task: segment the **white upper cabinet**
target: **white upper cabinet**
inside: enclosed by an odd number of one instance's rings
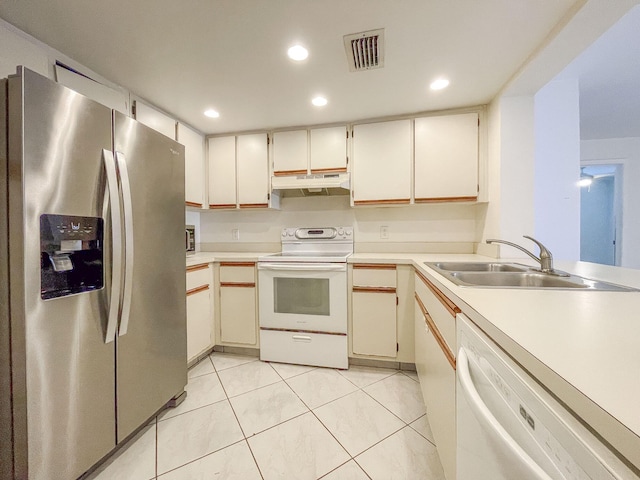
[[[416,118],[415,123],[415,203],[443,201],[476,201],[478,194],[478,134],[479,130],[477,113]]]
[[[274,132],[273,137],[273,145],[274,175],[278,176],[287,175],[297,175],[311,173],[347,172],[347,156],[346,125],[337,127],[328,127],[282,132]]]
[[[227,137],[216,137],[208,139],[209,182],[209,208],[235,208],[237,203],[236,192],[236,136],[229,136]]]
[[[269,205],[269,175],[267,133],[243,135],[237,136],[237,164],[238,186],[238,203],[241,208],[267,208]]]
[[[308,134],[306,129],[301,130],[282,132],[275,132],[272,137],[273,141],[274,175],[289,175],[306,174],[308,167]]]
[[[204,204],[205,182],[204,138],[202,135],[178,122],[177,141],[185,146],[185,202],[187,206],[202,208]]]
[[[176,120],[153,108],[135,99],[134,104],[134,119],[172,139],[176,140]]]
[[[409,204],[411,199],[412,136],[411,119],[359,125],[353,126],[352,195],[354,205],[399,204]]]
[[[340,126],[338,127],[331,127],[311,129],[309,134],[310,150],[310,165],[311,173],[347,172],[347,147],[346,126]]]

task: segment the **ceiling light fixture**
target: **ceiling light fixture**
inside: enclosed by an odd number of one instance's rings
[[[210,118],[217,118],[221,115],[217,111],[212,109],[209,109],[204,112],[204,115]]]
[[[578,186],[582,187],[586,187],[590,186],[593,182],[594,176],[586,173],[584,172],[584,168],[581,168],[581,172],[579,181],[578,182]]]
[[[435,80],[430,84],[430,88],[433,90],[440,90],[445,88],[449,85],[450,81],[444,78],[440,78],[440,79]]]
[[[308,56],[308,50],[300,45],[295,45],[288,49],[287,53],[290,58],[295,61],[300,61],[305,60]]]
[[[319,96],[316,97],[312,99],[312,104],[315,106],[319,107],[327,105],[328,101],[325,97]]]

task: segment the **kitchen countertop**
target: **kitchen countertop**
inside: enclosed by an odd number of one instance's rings
[[[492,258],[474,254],[356,253],[349,258],[349,263],[392,263],[413,265],[445,292],[461,309],[464,313],[563,403],[632,463],[640,469],[640,347],[640,292],[624,292],[482,288],[457,286],[423,263],[438,261],[497,261]],[[555,261],[556,268],[589,278],[640,288],[640,271],[579,262]],[[255,261],[265,253],[241,252],[202,252],[187,258],[187,265],[224,260]],[[499,259],[503,262],[510,261],[532,265],[530,259]]]
[[[186,266],[189,267],[195,265],[207,263],[212,263],[218,261],[252,262],[257,261],[259,257],[273,253],[275,252],[198,252],[192,255],[186,256]]]

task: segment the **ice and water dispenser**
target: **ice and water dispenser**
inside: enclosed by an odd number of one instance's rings
[[[103,243],[103,219],[96,217],[88,217],[45,214],[40,217],[41,280],[41,299],[50,299],[99,289],[103,287],[104,272]]]

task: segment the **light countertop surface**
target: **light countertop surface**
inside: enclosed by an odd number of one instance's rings
[[[497,261],[490,257],[468,254],[358,253],[349,257],[349,263],[387,263],[410,264],[419,270],[455,302],[465,314],[560,400],[639,469],[640,462],[640,292],[624,292],[482,288],[458,286],[425,265],[424,262],[447,261]],[[588,278],[640,288],[640,271],[579,262],[555,261],[556,268]],[[255,261],[265,253],[202,252],[187,258],[187,265],[227,260]],[[532,265],[529,259],[500,259]]]

